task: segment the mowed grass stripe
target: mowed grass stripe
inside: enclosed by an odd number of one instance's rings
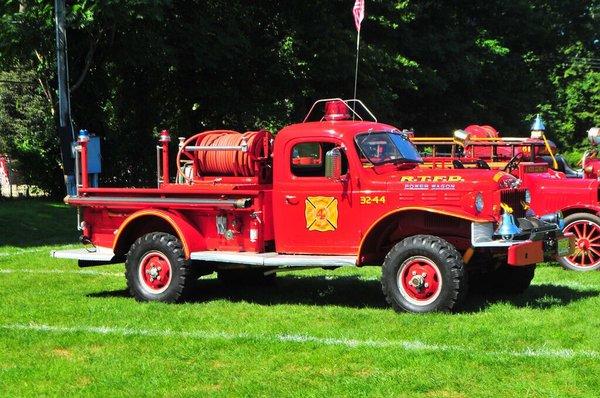
[[[0,268],[0,274],[13,274],[17,273],[46,275],[47,274],[67,274],[78,275],[103,276],[124,277],[124,271],[118,272],[101,271],[97,269],[90,270],[88,269],[22,269]],[[584,290],[600,290],[600,284],[583,283],[575,281],[562,281],[542,280],[539,278],[533,281],[532,285],[536,286],[548,284],[559,287],[566,287]],[[375,276],[358,276],[359,279],[366,281],[379,281],[379,278]],[[326,280],[332,280],[336,278],[336,276],[327,276]],[[290,275],[290,272],[285,272],[286,275]]]
[[[340,346],[346,348],[401,349],[405,351],[462,353],[471,356],[535,357],[555,359],[590,358],[600,358],[598,351],[584,350],[536,348],[532,347],[517,351],[508,350],[502,351],[495,350],[487,351],[462,346],[431,344],[417,340],[411,341],[377,340],[366,340],[339,338],[328,338],[306,335],[297,335],[291,334],[275,335],[244,333],[235,333],[208,331],[203,330],[185,331],[160,330],[137,328],[124,328],[104,326],[73,326],[69,327],[39,324],[0,324],[0,329],[11,331],[28,331],[44,333],[72,334],[81,333],[105,335],[131,336],[145,338],[164,338],[231,341],[251,341],[269,343],[292,343],[331,346]]]
[[[273,396],[290,397],[387,396],[434,397],[597,396],[600,389],[600,317],[600,272],[577,273],[564,271],[554,264],[539,267],[532,287],[518,296],[474,295],[459,314],[395,314],[382,299],[378,267],[347,268],[334,271],[314,270],[280,274],[273,286],[226,286],[213,276],[198,281],[189,300],[180,304],[140,303],[128,296],[122,264],[80,269],[75,261],[49,258],[50,249],[76,247],[75,214],[64,218],[64,207],[26,201],[0,205],[0,253],[8,254],[0,257],[0,396]],[[61,224],[48,227],[44,220],[62,218]],[[24,213],[33,219],[27,226],[19,223]]]
[[[80,275],[101,276],[105,276],[124,277],[124,272],[112,272],[93,270],[72,270],[50,269],[0,269],[0,274],[13,274],[17,273],[46,275],[49,274],[65,274]]]

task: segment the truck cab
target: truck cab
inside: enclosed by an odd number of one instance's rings
[[[537,262],[572,253],[572,239],[564,236],[555,222],[546,222],[527,213],[526,193],[511,174],[490,170],[433,170],[423,166],[423,161],[406,132],[380,122],[361,101],[332,99],[316,101],[303,122],[284,127],[274,138],[264,130],[242,134],[224,130],[204,132],[180,141],[176,179],[169,179],[168,134],[161,135],[162,152],[157,155],[158,167],[157,189],[88,188],[85,179],[85,137],[80,140],[82,180],[77,195],[65,200],[81,210],[82,241],[95,245],[98,254],[81,251],[53,252],[54,257],[77,258],[82,266],[125,261],[128,285],[132,295],[141,300],[178,301],[184,296],[195,276],[216,272],[223,281],[311,267],[382,266],[382,289],[389,303],[398,311],[448,311],[459,307],[467,292],[467,283],[514,292],[522,291],[530,284]],[[323,104],[324,114],[316,114]]]

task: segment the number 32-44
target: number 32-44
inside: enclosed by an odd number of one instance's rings
[[[363,205],[381,204],[385,204],[386,202],[386,197],[384,196],[361,196],[360,199],[360,204]]]

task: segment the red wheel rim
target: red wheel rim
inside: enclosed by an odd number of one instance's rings
[[[143,288],[154,294],[158,294],[164,292],[168,287],[171,281],[171,265],[167,257],[161,252],[154,251],[145,254],[140,262],[139,269],[139,276]]]
[[[571,223],[564,228],[564,232],[573,233],[576,239],[575,248],[575,253],[571,256],[565,258],[570,265],[577,268],[592,268],[600,265],[600,226],[593,222],[586,220],[579,220]]]
[[[442,289],[442,280],[440,271],[436,264],[427,258],[420,256],[416,256],[405,260],[399,268],[397,276],[398,285],[401,295],[407,300],[412,303],[420,306],[429,304],[436,300]]]

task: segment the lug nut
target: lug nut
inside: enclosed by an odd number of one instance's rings
[[[424,285],[425,288],[428,288],[429,286],[428,282],[427,284],[426,282]]]
[[[415,276],[416,275],[416,271],[412,271],[412,275]]]

